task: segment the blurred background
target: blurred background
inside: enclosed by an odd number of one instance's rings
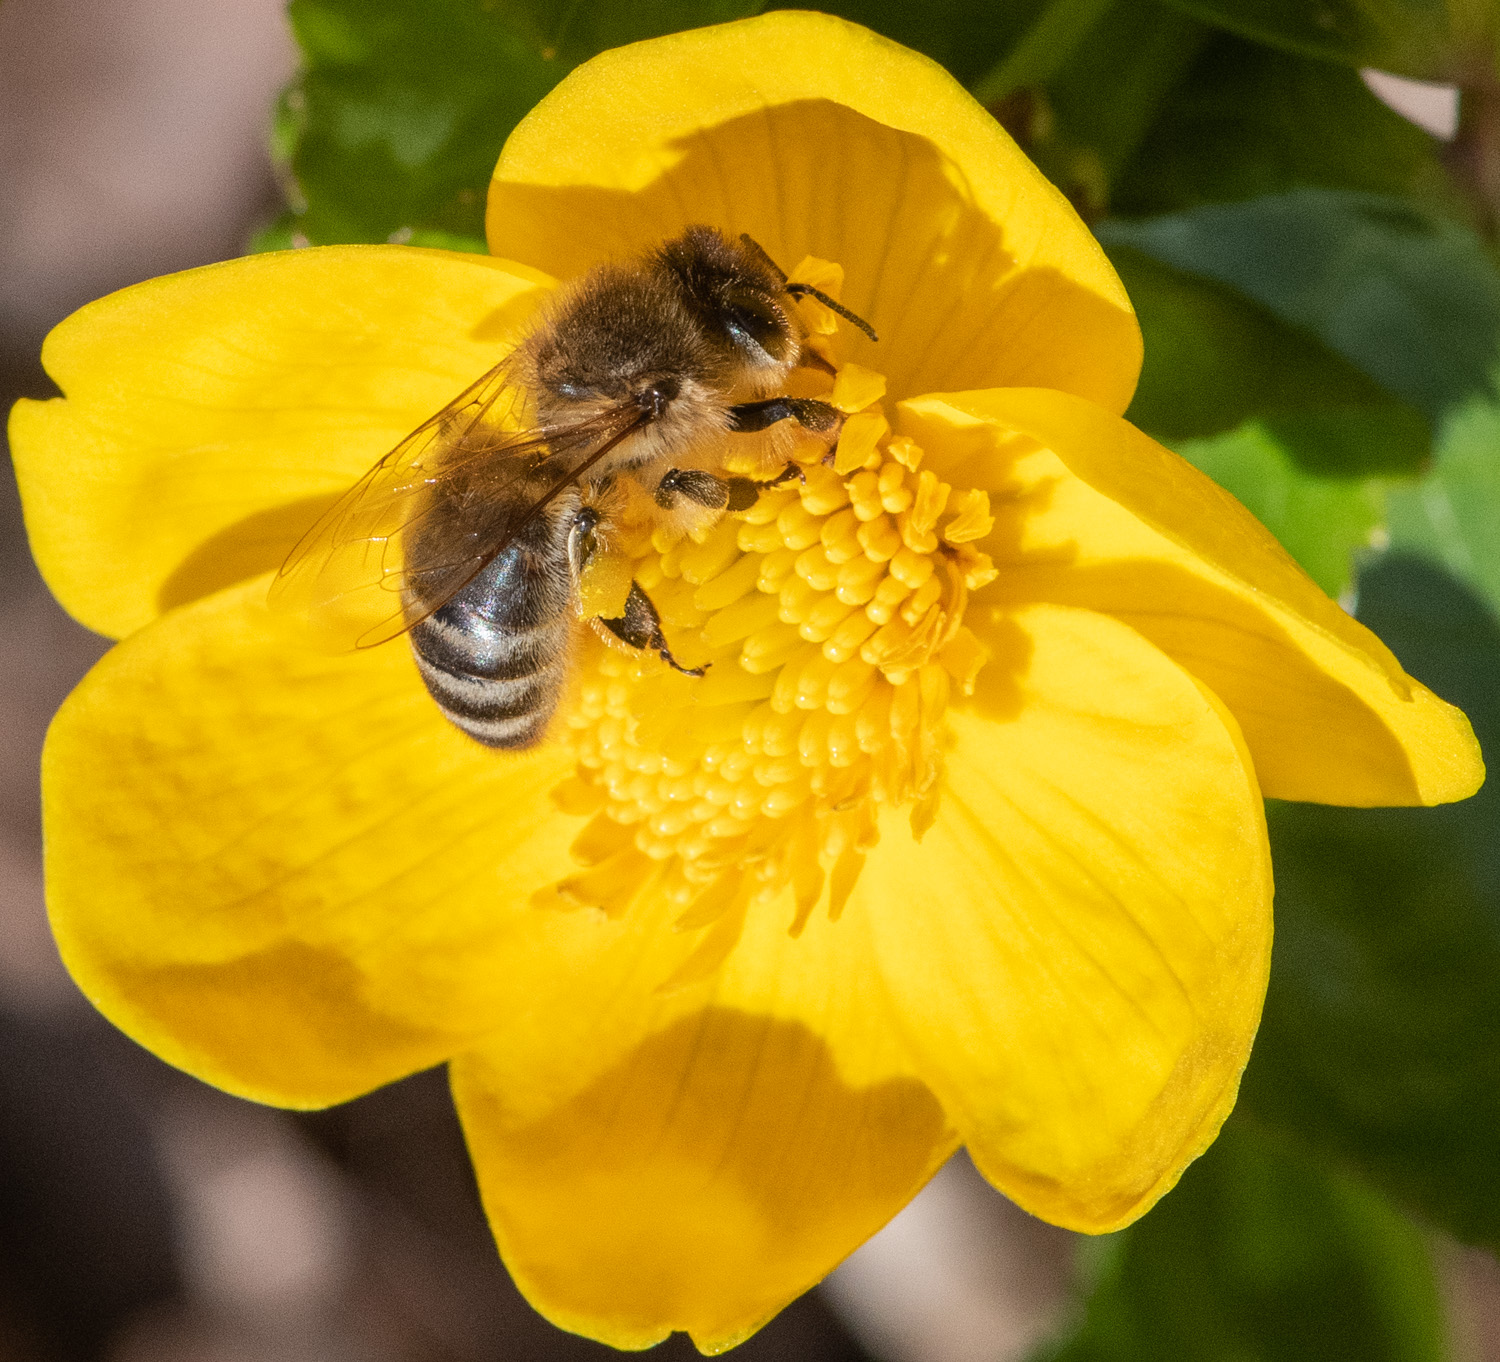
[[[38,756],[50,712],[107,645],[61,614],[31,566],[8,462],[0,504],[0,1042],[0,1362],[323,1362],[423,1362],[606,1357],[608,1350],[554,1330],[528,1309],[504,1276],[480,1213],[443,1075],[430,1072],[330,1112],[299,1117],[238,1102],[164,1067],[96,1016],[60,968],[44,921],[36,781]],[[236,255],[280,217],[286,201],[268,150],[272,108],[299,60],[279,0],[8,0],[0,6],[0,403],[53,393],[36,357],[45,331],[82,302],[150,276]],[[999,1362],[1026,1357],[1065,1319],[1079,1266],[1073,1237],[1029,1219],[989,1189],[960,1157],[878,1238],[736,1354],[746,1361]],[[1449,1349],[1460,1362],[1500,1360],[1500,1273],[1491,1257],[1424,1226],[1418,1231],[1436,1263]],[[1376,93],[1439,140],[1455,137],[1458,105],[1453,88],[1368,76]],[[695,1356],[680,1337],[657,1351],[667,1357]]]

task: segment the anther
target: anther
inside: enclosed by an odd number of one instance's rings
[[[600,903],[619,914],[650,884],[670,903],[679,930],[715,934],[716,951],[748,917],[794,902],[783,927],[796,935],[818,909],[837,918],[878,836],[881,806],[903,806],[915,836],[937,817],[945,708],[973,691],[989,653],[961,620],[969,594],[995,578],[996,567],[973,543],[991,533],[994,521],[986,492],[951,488],[908,437],[893,437],[878,404],[885,387],[881,376],[846,366],[837,379],[837,402],[849,410],[832,463],[795,465],[770,480],[713,475],[716,485],[676,470],[664,482],[665,494],[705,504],[725,487],[745,486],[705,532],[647,526],[629,530],[635,582],[658,606],[664,638],[692,659],[706,658],[714,670],[692,687],[612,651],[585,664],[565,729],[579,762],[565,797],[587,822],[579,857],[598,863],[553,898]],[[642,411],[657,414],[676,396],[654,387],[641,393]],[[768,421],[781,407],[763,404],[743,407],[743,422]],[[663,716],[644,685],[656,685],[677,709]]]

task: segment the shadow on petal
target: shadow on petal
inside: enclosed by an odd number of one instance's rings
[[[921,1082],[899,1077],[856,1088],[843,1081],[827,1043],[804,1025],[711,1005],[656,1032],[572,1099],[537,1118],[517,1110],[516,1085],[501,1081],[482,1052],[459,1057],[453,1064],[454,1086],[487,1208],[507,1265],[531,1302],[558,1325],[624,1348],[649,1347],[673,1330],[688,1330],[703,1351],[719,1351],[741,1341],[829,1271],[900,1209],[952,1151],[954,1141],[937,1100]]]
[[[169,601],[176,606],[259,569],[276,566],[304,527],[280,519],[280,509],[342,492],[415,428],[501,359],[554,282],[526,266],[475,255],[400,246],[336,246],[262,254],[151,280],[89,304],[53,330],[44,346],[43,363],[67,398],[17,403],[8,429],[34,552],[53,592],[79,621],[107,636],[125,637],[157,617],[166,580]],[[205,570],[206,541],[228,533],[226,565]],[[262,535],[286,538],[278,548],[257,541]]]
[[[364,1000],[368,984],[356,968],[334,951],[285,940],[263,950],[226,962],[116,970],[117,1006],[142,1018],[132,1033],[158,1053],[210,1081],[219,1076],[235,1093],[285,1106],[324,1107],[441,1061],[452,1048],[452,1039],[437,1028],[420,1029],[379,1013]]]
[[[854,335],[849,355],[886,373],[894,396],[971,387],[1034,385],[1064,388],[1106,403],[1116,399],[1118,355],[1130,350],[1136,325],[1130,313],[1051,266],[1032,266],[1007,238],[1004,223],[978,206],[964,170],[932,142],[826,100],[803,100],[750,113],[675,139],[659,150],[660,169],[642,183],[616,188],[590,184],[551,185],[495,179],[488,201],[492,248],[566,277],[607,259],[647,249],[698,221],[750,234],[787,270],[809,253],[843,264],[846,280],[843,302],[871,322],[881,337],[878,347]]]
[[[163,613],[281,566],[288,554],[311,525],[337,498],[335,494],[302,499],[252,514],[223,529],[193,549],[162,582],[157,593],[157,609]]]

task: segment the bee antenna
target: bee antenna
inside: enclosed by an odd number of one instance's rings
[[[787,283],[786,292],[795,299],[810,295],[856,326],[873,341],[878,342],[878,336],[870,324],[814,286],[803,283]]]

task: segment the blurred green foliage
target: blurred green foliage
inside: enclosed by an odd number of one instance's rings
[[[1252,39],[1302,55],[1420,78],[1441,78],[1452,74],[1451,50],[1455,34],[1448,12],[1441,0],[1257,0],[1171,0],[1183,11]]]
[[[1421,1235],[1381,1197],[1347,1176],[1330,1175],[1305,1155],[1236,1116],[1207,1155],[1188,1169],[1176,1190],[1139,1224],[1093,1245],[1089,1274],[1094,1284],[1082,1316],[1065,1341],[1042,1350],[1036,1362],[1392,1362],[1439,1362],[1446,1356],[1440,1295]]]
[[[1303,440],[1288,442],[1270,425],[1255,419],[1217,438],[1180,442],[1178,451],[1245,504],[1329,595],[1343,599],[1351,588],[1354,556],[1375,537],[1383,520],[1385,484],[1381,479],[1310,475],[1298,464],[1294,450]],[[1331,418],[1342,441],[1359,428]],[[1297,432],[1302,438],[1311,433],[1304,427]]]
[[[1277,880],[1278,931],[1267,1010],[1242,1090],[1242,1106],[1340,1164],[1360,1171],[1432,1220],[1469,1240],[1500,1249],[1500,1011],[1496,1005],[1500,950],[1500,786],[1493,782],[1468,801],[1433,809],[1343,809],[1309,805],[1274,805],[1268,810]],[[1500,752],[1500,624],[1480,599],[1427,559],[1394,552],[1360,574],[1358,612],[1411,671],[1466,711],[1486,752]]]
[[[1392,546],[1421,553],[1441,564],[1485,598],[1491,610],[1500,612],[1500,401],[1478,394],[1450,412],[1444,422],[1434,467],[1424,479],[1394,489],[1388,501],[1387,524]]]
[[[844,2],[812,7],[865,25],[944,64],[966,86],[978,82],[1041,22],[1048,7],[1044,0],[1016,0],[998,5],[992,0],[936,0],[916,6],[908,0],[842,0]],[[1055,0],[1052,8],[1089,10],[1098,9],[1096,0]],[[766,3],[766,10],[788,7]]]
[[[574,66],[607,47],[755,13],[761,0],[616,0],[609,4],[585,4],[577,0],[426,0],[417,8],[408,0],[291,0],[287,10],[303,57],[303,73],[281,103],[274,140],[290,171],[292,210],[257,243],[263,248],[288,245],[297,237],[316,243],[409,240],[420,233],[425,243],[483,251],[485,190],[504,139],[516,122]]]
[[[1357,423],[1362,415],[1372,416],[1373,438],[1383,443],[1335,457],[1320,441],[1309,441],[1304,452],[1310,471],[1370,471],[1415,472],[1429,453],[1430,428],[1423,418],[1320,340],[1233,287],[1175,267],[1107,234],[1105,244],[1137,311],[1145,343],[1145,358],[1139,385],[1129,412],[1131,421],[1158,438],[1171,441],[1218,435],[1254,418],[1287,419],[1320,413],[1346,416]]]
[[[1136,221],[1101,224],[1101,236],[1110,244],[1129,245],[1179,269],[1222,282],[1261,304],[1282,320],[1313,335],[1436,422],[1471,396],[1490,393],[1490,364],[1500,347],[1500,274],[1475,233],[1402,197],[1317,188],[1303,188]]]
[[[1309,186],[1400,194],[1424,189],[1439,193],[1443,185],[1432,138],[1380,103],[1355,71],[1261,47],[1223,33],[1214,33],[1201,45],[1191,66],[1155,109],[1156,115],[1130,161],[1122,165],[1112,184],[1110,206],[1114,212],[1135,215],[1168,212],[1207,203],[1237,201]],[[1077,117],[1064,127],[1080,129]]]
[[[1467,709],[1488,749],[1500,752],[1500,285],[1493,231],[1500,209],[1500,99],[1495,8],[1484,0],[856,0],[824,6],[930,55],[978,94],[1099,233],[1139,309],[1147,360],[1130,417],[1240,496],[1326,589],[1351,601],[1415,675]],[[1500,1245],[1500,791],[1434,811],[1271,807],[1279,931],[1265,1018],[1238,1115],[1217,1145],[1146,1220],[1106,1242],[1074,1331],[1048,1354],[1063,1362],[1324,1359],[1413,1362],[1445,1356],[1432,1264],[1407,1212],[1472,1242]],[[607,46],[759,11],[756,0],[290,0],[305,67],[280,107],[272,141],[287,180],[289,211],[258,243],[407,240],[480,251],[487,179],[510,128],[572,67]],[[1361,66],[1464,82],[1460,138],[1449,147],[1385,107],[1358,74]]]

